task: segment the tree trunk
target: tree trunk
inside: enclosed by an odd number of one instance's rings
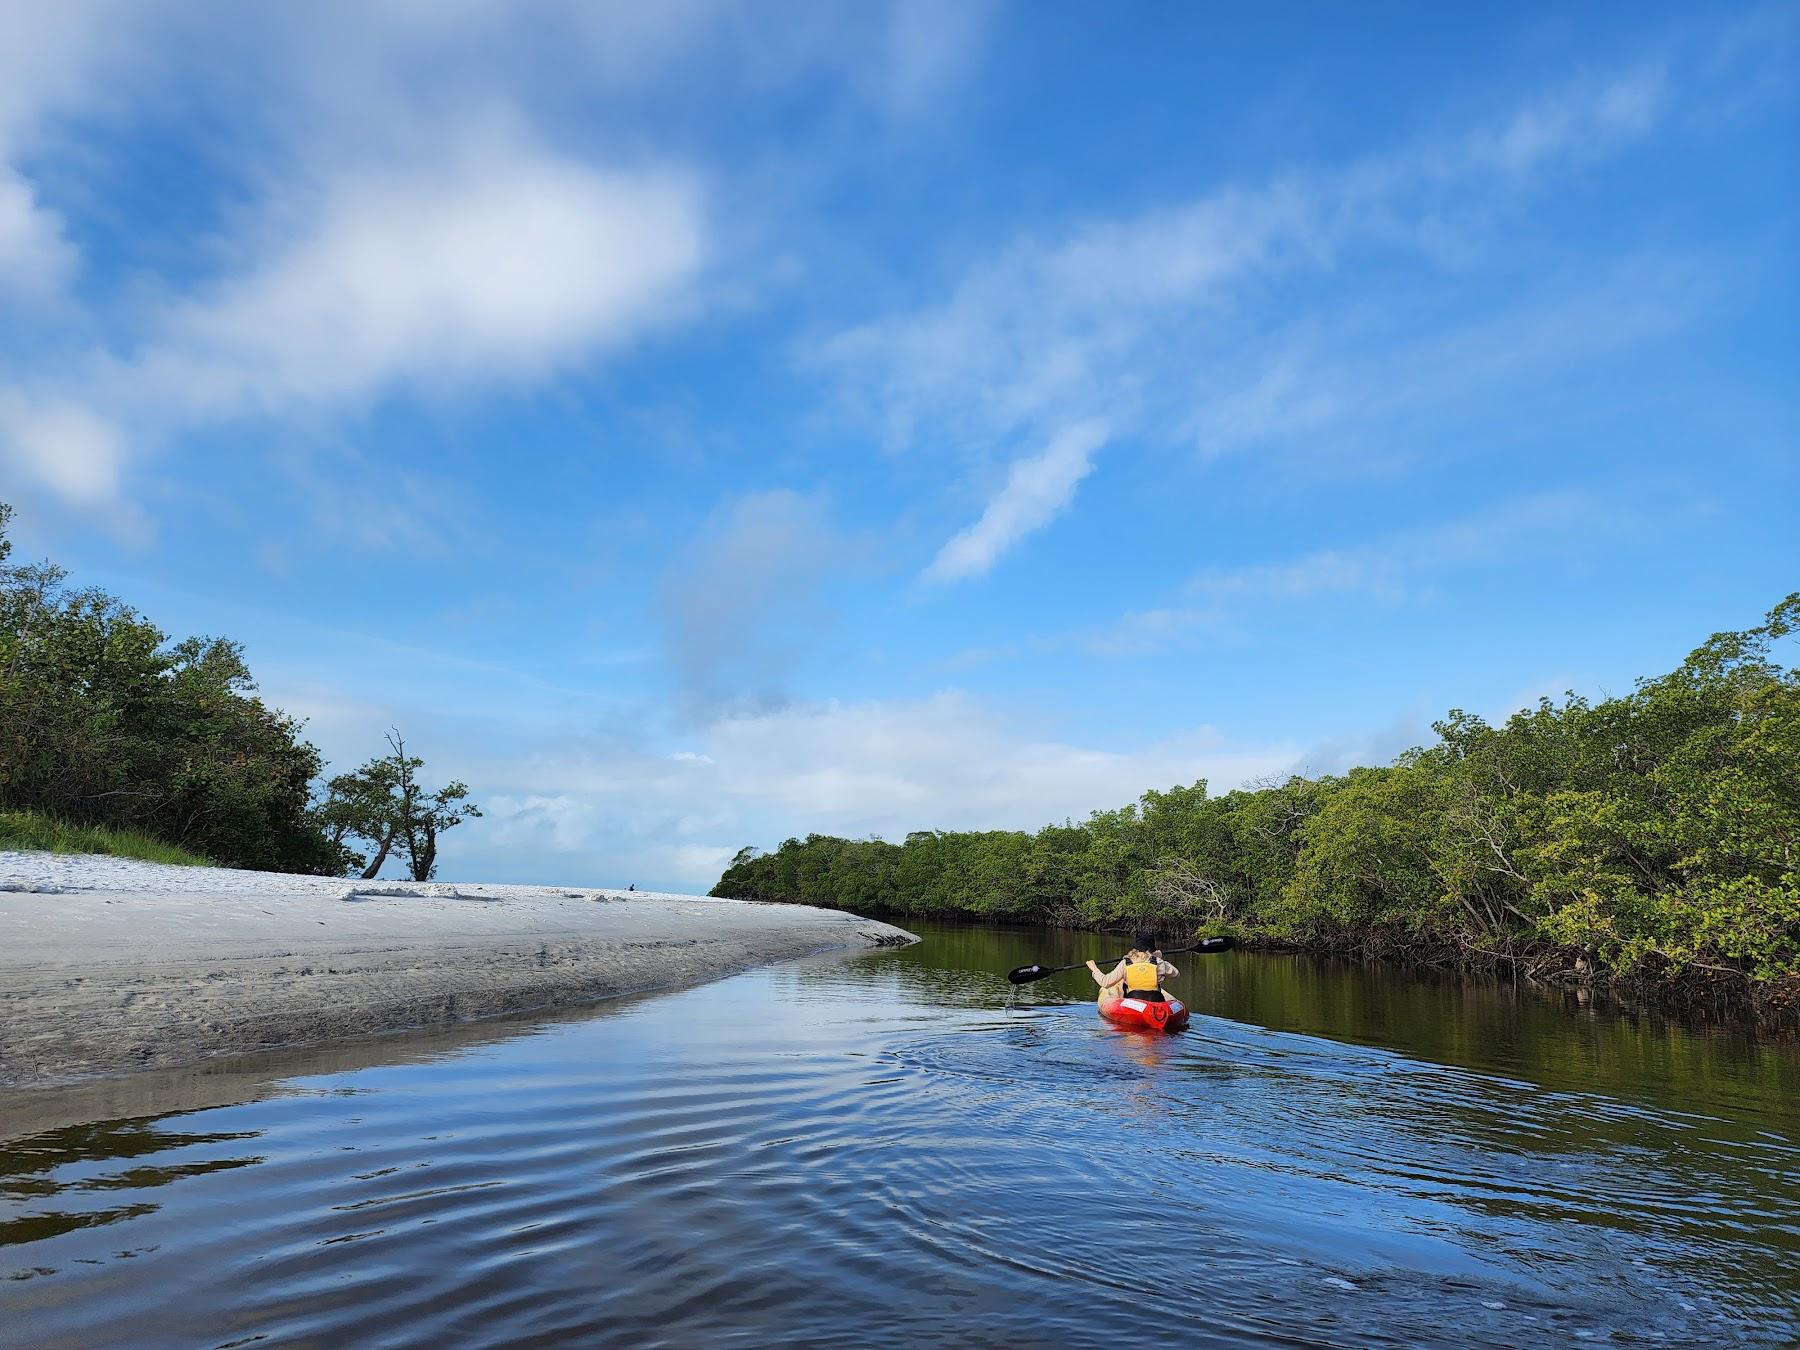
[[[374,879],[388,857],[392,847],[395,835],[393,831],[389,831],[379,842],[378,849],[373,859],[361,875],[361,879],[366,880]]]
[[[435,870],[436,852],[436,828],[429,822],[422,822],[420,832],[424,841],[410,849],[413,879],[416,883],[430,881]]]

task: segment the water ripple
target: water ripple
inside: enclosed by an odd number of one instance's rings
[[[1640,1075],[1571,1077],[1256,1024],[1256,999],[1198,1001],[1192,1033],[1151,1039],[1109,1029],[1080,1001],[1011,1007],[988,973],[1032,958],[999,938],[976,962],[930,949],[753,973],[677,998],[641,1000],[422,1058],[296,1081],[271,1098],[162,1118],[97,1123],[0,1144],[0,1309],[21,1342],[35,1345],[325,1343],[886,1344],[987,1340],[1096,1345],[1147,1324],[1175,1343],[1515,1344],[1553,1339],[1781,1343],[1800,1331],[1793,1277],[1800,1209],[1787,1067],[1704,1062],[1705,1093],[1665,1091]]]

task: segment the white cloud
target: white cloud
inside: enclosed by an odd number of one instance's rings
[[[432,58],[434,79],[448,68],[464,92],[527,84],[578,90],[586,99],[627,99],[675,86],[690,97],[697,81],[737,97],[826,77],[884,115],[908,119],[926,111],[967,71],[986,40],[993,0],[823,0],[783,7],[776,16],[759,0],[538,0],[525,24],[511,0],[393,0],[379,5],[321,2],[271,22],[290,43],[300,47],[326,87],[359,101],[390,99],[395,82],[422,53]]]
[[[300,9],[71,0],[56,5],[0,5],[0,304],[56,300],[79,342],[36,340],[15,359],[8,377],[38,405],[84,403],[90,417],[132,429],[114,448],[121,472],[149,440],[174,454],[190,430],[216,420],[316,411],[325,416],[378,397],[517,387],[577,367],[704,310],[699,283],[722,266],[722,232],[757,233],[711,192],[736,166],[706,172],[655,143],[645,107],[704,87],[719,104],[818,82],[888,116],[913,116],[938,102],[982,45],[989,5],[902,1],[805,7],[776,22],[744,0],[677,0],[647,7],[622,0],[546,0],[526,21],[504,0],[367,5],[327,0]],[[144,232],[173,265],[161,278],[134,264],[128,287],[75,297],[69,284],[83,264],[70,231],[26,166],[56,161],[61,185],[88,192],[81,175],[119,149],[110,136],[176,114],[209,128],[191,179],[193,216],[210,227],[185,234],[186,254]],[[41,480],[83,508],[99,475],[71,472]]]
[[[1313,438],[1330,429],[1377,426],[1390,435],[1422,410],[1466,407],[1476,394],[1532,382],[1534,395],[1544,397],[1557,374],[1614,352],[1656,341],[1681,328],[1718,297],[1722,283],[1686,258],[1629,256],[1578,268],[1522,286],[1497,310],[1443,325],[1423,320],[1396,303],[1306,319],[1292,332],[1273,325],[1265,345],[1273,349],[1247,362],[1221,363],[1217,378],[1195,379],[1195,406],[1177,425],[1177,434],[1209,458],[1259,444]]]
[[[32,387],[14,390],[0,412],[0,443],[42,485],[73,505],[93,507],[117,495],[133,444],[115,429],[130,424],[140,441],[215,421],[308,408],[329,410],[399,389],[450,396],[533,380],[599,356],[687,316],[705,259],[704,204],[696,179],[678,170],[601,168],[518,139],[472,135],[430,166],[346,169],[312,192],[263,206],[263,223],[239,244],[243,266],[161,312],[132,358],[91,358],[87,369],[40,374]],[[303,465],[296,470],[328,504],[325,521],[368,543],[387,541],[407,518],[388,511],[373,527],[357,494],[319,486],[326,476]],[[411,499],[436,491],[417,475],[400,486]]]
[[[1234,746],[1209,727],[1192,728],[1125,751],[1107,751],[1042,735],[968,694],[948,692],[925,698],[803,705],[720,717],[697,733],[705,755],[659,756],[617,746],[558,750],[490,772],[533,784],[531,791],[493,797],[490,820],[460,843],[510,851],[555,850],[566,857],[544,865],[572,872],[587,865],[603,876],[618,876],[624,860],[643,868],[653,856],[675,870],[658,874],[691,885],[709,885],[735,850],[748,842],[770,847],[787,834],[817,831],[856,837],[874,833],[896,840],[912,829],[1029,829],[1135,800],[1145,789],[1207,779],[1217,791],[1289,769],[1302,753],[1297,745]]]
[[[115,426],[83,407],[63,400],[37,398],[18,390],[0,387],[0,460],[70,502],[92,505],[108,501],[116,491],[122,466],[122,440]]]
[[[27,303],[41,308],[61,300],[79,270],[80,258],[61,216],[43,201],[41,190],[22,166],[29,153],[42,151],[46,128],[61,112],[109,99],[122,83],[121,66],[139,28],[157,6],[155,0],[134,7],[87,0],[64,0],[54,5],[0,4],[0,302],[13,309]]]
[[[1402,597],[1401,578],[1413,565],[1411,550],[1395,550],[1392,545],[1380,544],[1345,550],[1321,550],[1287,562],[1209,569],[1191,582],[1193,591],[1211,597],[1242,597],[1275,600],[1300,599],[1332,594],[1361,593],[1390,601]]]
[[[15,141],[33,132],[46,117],[82,104],[105,103],[116,87],[122,65],[141,38],[144,27],[162,17],[170,7],[159,0],[60,0],[55,4],[8,3],[0,6],[0,143]],[[97,89],[92,82],[101,75],[113,82]]]
[[[985,574],[1004,552],[1066,511],[1081,480],[1091,471],[1093,455],[1108,439],[1105,426],[1091,420],[1059,431],[1041,453],[1014,462],[1003,487],[990,501],[978,521],[945,543],[925,575],[929,581],[955,581]]]
[[[1648,65],[1629,70],[1603,81],[1580,80],[1522,107],[1499,129],[1474,135],[1468,142],[1469,153],[1478,161],[1483,158],[1506,171],[1520,174],[1534,170],[1547,160],[1563,157],[1579,160],[1606,153],[1620,142],[1641,136],[1650,129],[1667,95],[1665,73],[1659,65]]]
[[[700,194],[690,178],[671,172],[610,172],[524,144],[480,144],[466,147],[445,165],[407,171],[357,170],[327,185],[308,223],[245,273],[174,309],[159,342],[140,362],[142,377],[159,396],[202,410],[229,413],[302,401],[354,398],[402,382],[430,379],[494,381],[529,375],[611,346],[667,319],[704,260]]]
[[[62,220],[39,202],[29,181],[0,162],[0,298],[11,304],[60,296],[77,271],[78,254],[65,236]]]
[[[969,695],[951,692],[926,698],[800,707],[769,715],[724,719],[709,730],[707,742],[726,792],[746,798],[760,794],[798,819],[841,833],[879,832],[891,837],[916,828],[1028,828],[1134,799],[1148,787],[1190,782],[1199,777],[1232,783],[1281,768],[1292,757],[1289,747],[1234,747],[1210,727],[1188,730],[1128,752],[1106,751],[1043,737]]]
[[[1060,231],[1025,235],[969,267],[940,302],[845,330],[813,350],[814,360],[847,390],[846,401],[869,410],[896,446],[933,441],[989,452],[993,444],[1105,415],[1114,436],[1198,440],[1212,452],[1268,430],[1311,430],[1340,416],[1342,390],[1310,388],[1307,370],[1282,351],[1269,356],[1269,306],[1248,313],[1243,302],[1296,275],[1316,281],[1310,310],[1342,304],[1336,286],[1346,269],[1380,270],[1412,286],[1424,266],[1434,296],[1498,237],[1494,221],[1554,171],[1623,149],[1651,131],[1666,99],[1661,69],[1645,67],[1569,82],[1464,135],[1444,134],[1333,169],[1301,168],[1129,216],[1072,223]],[[1413,324],[1462,322],[1448,306]]]

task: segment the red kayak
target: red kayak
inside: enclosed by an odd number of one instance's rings
[[[1099,1006],[1100,1015],[1118,1025],[1129,1028],[1174,1033],[1185,1030],[1189,1023],[1189,1012],[1178,999],[1170,997],[1164,1002],[1149,1002],[1131,996]]]

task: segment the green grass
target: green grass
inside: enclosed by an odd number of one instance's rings
[[[67,854],[99,854],[187,866],[212,866],[210,860],[138,832],[72,825],[34,812],[20,811],[0,811],[0,850],[39,850]]]

